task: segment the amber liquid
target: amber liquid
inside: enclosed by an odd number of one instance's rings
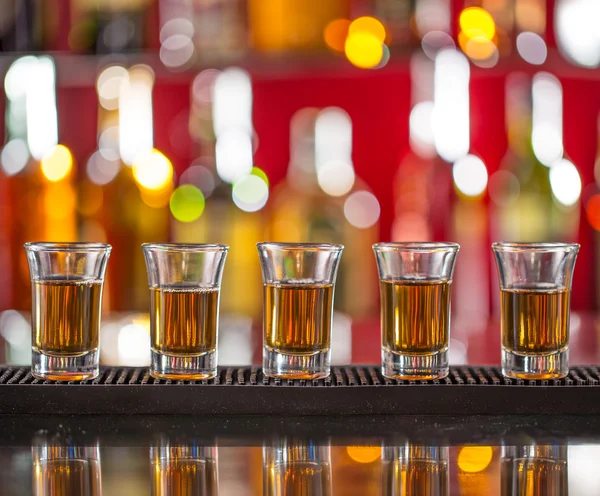
[[[450,296],[451,282],[446,281],[404,280],[380,280],[382,345],[385,350],[393,352],[414,355],[427,355],[448,349],[450,317]]]
[[[444,496],[449,494],[449,477],[448,466],[446,462],[442,462],[427,460],[414,460],[407,463],[393,462],[384,462],[383,469],[383,489],[382,494],[385,496]]]
[[[100,323],[102,284],[99,280],[47,280],[33,282],[33,347],[35,351],[54,356],[67,355],[71,356],[81,354],[97,349]]]
[[[331,337],[333,284],[314,283],[310,284],[290,283],[269,283],[264,286],[264,306],[265,345],[268,349],[283,353],[298,355],[311,355],[316,352],[329,350]]]
[[[217,496],[218,492],[218,480],[217,463],[215,459],[181,458],[174,458],[156,461],[153,470],[153,479],[152,496]]]
[[[154,351],[167,354],[184,356],[199,355],[216,350],[217,342],[219,288],[213,287],[187,288],[183,287],[150,288],[151,298],[151,343]]]
[[[501,466],[501,496],[523,495],[532,496],[564,496],[568,494],[567,464],[566,460],[538,458],[503,458]]]
[[[75,459],[45,460],[37,462],[34,466],[34,496],[96,496],[102,494],[100,478],[100,469],[99,462],[95,460]]]
[[[543,354],[561,351],[566,349],[568,345],[569,311],[569,302],[570,296],[568,290],[545,290],[524,288],[526,289],[501,290],[501,326],[502,344],[505,349],[518,354]]]

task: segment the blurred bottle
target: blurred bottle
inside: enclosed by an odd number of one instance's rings
[[[292,439],[281,439],[263,447],[263,495],[268,496],[276,496],[299,495],[330,496],[332,492],[330,444],[316,445],[311,441]]]
[[[42,437],[36,437],[33,442],[32,449],[32,457],[33,465],[32,472],[34,496],[82,495],[91,496],[102,496],[102,490],[100,452],[97,443],[91,446],[78,446],[70,442]]]
[[[200,446],[195,443],[177,444],[163,439],[157,445],[150,447],[151,479],[151,496],[168,496],[191,495],[218,496],[219,492],[218,475],[218,455],[217,448],[213,446]]]
[[[372,262],[372,245],[378,239],[379,204],[363,181],[356,177],[351,159],[351,119],[342,109],[330,108],[321,111],[306,107],[295,114],[291,122],[290,162],[286,180],[275,189],[270,204],[269,236],[271,240],[281,242],[342,243],[345,247],[337,278],[335,303],[337,309],[356,317],[372,315],[377,305],[377,276],[375,266]],[[364,288],[362,292],[357,292],[357,288]]]
[[[13,295],[16,308],[20,310],[29,310],[31,301],[30,278],[23,245],[27,241],[77,241],[75,177],[76,167],[72,154],[67,147],[58,143],[58,127],[55,86],[56,74],[53,58],[46,56],[26,56],[18,59],[11,65],[6,75],[5,84],[7,91],[7,109],[6,118],[8,140],[3,150],[3,166],[5,173],[10,173],[11,211],[15,213],[12,220],[11,249],[13,259],[12,264],[17,270],[13,282]]]
[[[559,445],[523,445],[502,447],[501,474],[501,496],[511,496],[517,494],[525,494],[529,496],[563,496],[568,494],[567,461],[567,447]]]
[[[421,446],[408,444],[404,446],[384,446],[382,459],[383,487],[382,494],[386,496],[444,496],[449,494],[449,456],[447,447]]]
[[[555,240],[559,234],[554,227],[557,210],[553,200],[548,167],[542,164],[534,152],[532,141],[532,101],[530,80],[524,74],[511,74],[506,81],[506,117],[508,141],[508,150],[500,165],[499,169],[492,177],[490,183],[490,195],[493,202],[495,213],[491,220],[497,224],[492,226],[493,238],[498,239],[516,241],[546,241]]]
[[[22,52],[38,50],[42,49],[43,25],[44,15],[42,3],[32,0],[4,0],[0,12],[0,52],[4,53],[9,52]]]
[[[173,215],[172,226],[173,239],[178,242],[195,243],[220,243],[228,245],[230,249],[224,271],[221,295],[221,308],[224,313],[238,313],[257,318],[262,314],[262,281],[256,243],[264,240],[264,216],[261,210],[268,197],[253,205],[235,199],[233,194],[238,186],[249,180],[263,178],[260,170],[251,167],[252,157],[251,140],[252,124],[251,120],[252,88],[248,73],[239,69],[231,68],[224,71],[207,70],[197,76],[191,88],[190,132],[200,155],[181,175],[178,186],[187,185],[194,186],[201,204],[193,205],[191,199],[178,205],[172,202],[171,207]],[[251,172],[237,168],[242,161],[250,166]],[[197,214],[186,218],[185,208],[191,210],[196,209]],[[215,152],[220,148],[220,156]]]
[[[12,204],[10,185],[10,181],[4,172],[2,164],[0,162],[0,266],[5,268],[0,273],[0,312],[9,309],[13,308],[13,280],[16,276],[15,265],[13,261],[11,237],[13,228],[13,213],[11,208]]]

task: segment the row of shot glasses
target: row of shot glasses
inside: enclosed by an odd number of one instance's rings
[[[422,380],[443,378],[449,374],[448,352],[450,337],[451,294],[452,278],[459,247],[456,243],[413,242],[409,243],[379,243],[373,246],[380,279],[382,375],[393,379]],[[26,249],[32,282],[32,374],[39,379],[77,381],[91,379],[99,374],[99,338],[103,282],[111,249],[110,245],[95,243],[26,243]],[[344,246],[328,244],[258,243],[258,249],[264,282],[263,339],[263,372],[267,377],[316,380],[330,375],[331,338],[335,281]],[[501,299],[502,370],[505,376],[530,379],[558,379],[568,374],[569,313],[572,276],[579,245],[567,243],[493,243],[493,248],[499,275]],[[143,244],[150,291],[151,373],[154,378],[181,380],[206,380],[216,376],[220,285],[228,247],[214,244]]]

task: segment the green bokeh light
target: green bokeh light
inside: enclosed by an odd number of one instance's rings
[[[264,181],[269,188],[270,185],[269,180],[267,175],[261,168],[257,167],[253,167],[251,171],[251,174],[259,177],[264,180]]]
[[[174,217],[181,222],[191,222],[198,219],[202,214],[205,207],[205,199],[201,190],[194,186],[189,184],[185,184],[176,188],[172,194],[170,200],[170,209]]]

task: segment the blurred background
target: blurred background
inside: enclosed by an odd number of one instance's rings
[[[576,268],[572,301],[572,358],[578,363],[598,361],[596,311],[599,301],[600,165],[596,166],[600,101],[600,1],[591,0],[106,0],[0,0],[0,128],[5,136],[0,156],[0,362],[30,362],[30,281],[23,245],[27,241],[104,241],[113,246],[106,279],[101,347],[103,364],[145,365],[149,359],[148,287],[141,242],[227,243],[230,247],[222,288],[219,358],[222,364],[260,363],[262,288],[256,241],[338,242],[346,246],[336,288],[333,362],[379,362],[378,283],[371,246],[375,241],[438,240],[461,243],[453,287],[452,362],[499,362],[498,285],[490,249],[490,241],[578,241],[582,246]]]

